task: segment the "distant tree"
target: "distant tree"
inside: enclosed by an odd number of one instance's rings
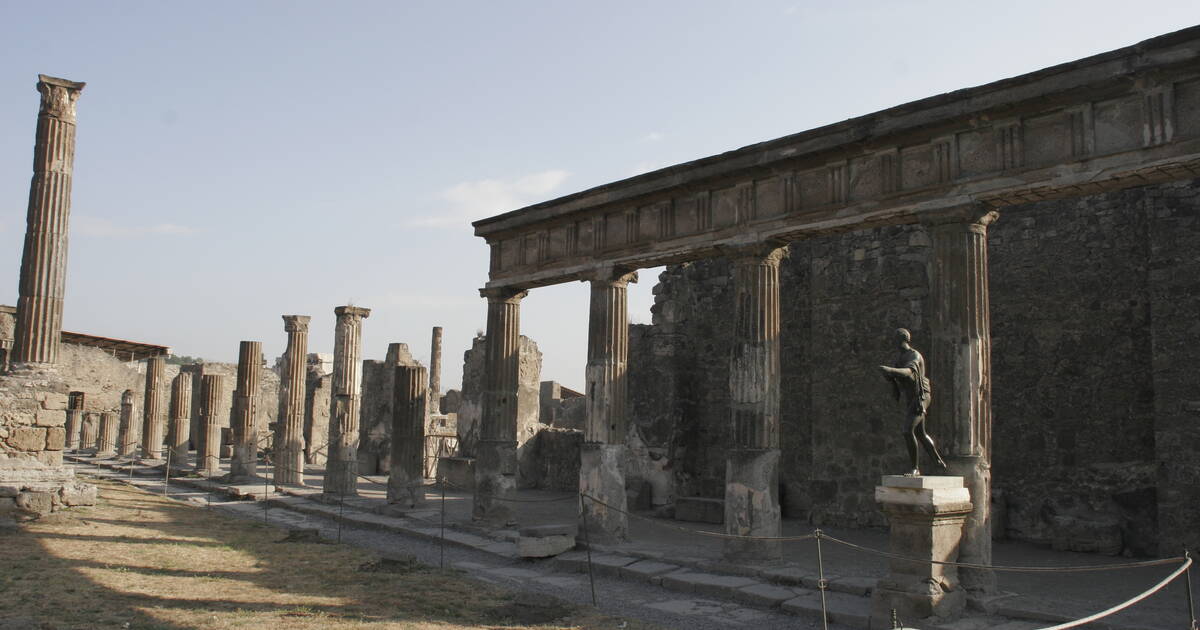
[[[185,355],[170,355],[164,360],[168,364],[181,365],[188,364],[192,364],[204,362],[204,359],[199,357],[193,357]]]

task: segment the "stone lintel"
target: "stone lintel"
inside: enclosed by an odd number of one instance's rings
[[[39,74],[38,77],[40,83],[44,83],[73,90],[81,90],[86,86],[86,82],[77,82],[64,79],[43,74]]]

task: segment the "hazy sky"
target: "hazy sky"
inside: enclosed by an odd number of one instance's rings
[[[462,353],[485,321],[486,245],[472,235],[469,221],[657,168],[744,146],[950,90],[976,85],[1138,42],[1200,22],[1200,2],[837,2],[755,1],[331,2],[53,2],[0,0],[0,271],[0,303],[15,304],[37,110],[36,74],[43,73],[88,83],[79,105],[65,329],[172,346],[177,353],[233,362],[240,340],[260,340],[269,359],[284,350],[281,314],[312,314],[310,351],[332,352],[333,307],[349,303],[374,309],[364,326],[364,357],[382,359],[388,342],[403,341],[427,363],[431,325],[445,326],[444,388],[459,386]],[[533,290],[522,306],[522,332],[538,341],[544,354],[543,378],[581,387],[586,350],[587,286],[575,284]],[[631,320],[647,324],[657,270],[647,270],[630,292]]]

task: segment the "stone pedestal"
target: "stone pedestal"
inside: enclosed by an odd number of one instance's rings
[[[310,316],[294,315],[284,315],[283,319],[288,338],[284,359],[280,389],[281,404],[278,424],[277,453],[274,471],[274,477],[276,485],[304,485],[304,437],[306,386],[307,342]]]
[[[256,471],[258,447],[255,420],[259,398],[260,380],[260,371],[262,362],[261,343],[256,341],[242,341],[240,345],[236,388],[233,399],[233,414],[231,425],[233,436],[233,450],[231,461],[230,481],[247,481],[256,477]]]
[[[424,503],[423,447],[428,397],[426,371],[423,366],[395,366],[391,455],[387,494],[387,502],[403,508],[412,508]]]
[[[958,558],[964,523],[972,510],[970,495],[961,476],[940,476],[916,477],[892,475],[883,477],[881,485],[876,487],[876,500],[887,515],[890,525],[890,552],[908,557],[954,563]],[[931,617],[943,619],[954,617],[964,610],[967,594],[960,584],[957,567],[893,559],[889,563],[889,575],[878,582],[872,594],[870,629],[891,628],[891,611],[895,609],[900,619],[910,622]]]
[[[362,367],[361,354],[361,336],[362,320],[369,316],[370,309],[351,306],[335,307],[336,323],[329,428],[328,457],[324,473],[323,494],[332,497],[355,496],[357,492],[359,422],[361,403]]]

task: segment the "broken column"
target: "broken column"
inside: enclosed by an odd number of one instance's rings
[[[890,553],[921,560],[916,562],[893,558],[889,560],[889,575],[879,580],[872,592],[870,628],[891,628],[892,611],[907,622],[931,617],[950,618],[962,613],[966,602],[965,592],[959,588],[958,567],[934,562],[957,562],[960,558],[959,548],[965,518],[972,510],[969,494],[960,476],[921,476],[887,475],[875,490],[876,499],[888,518],[890,529]]]
[[[96,457],[112,457],[117,455],[118,425],[118,419],[115,413],[109,412],[101,413],[99,434]]]
[[[257,435],[255,420],[258,404],[260,384],[260,373],[262,360],[261,343],[256,341],[241,341],[240,345],[236,387],[233,399],[233,414],[231,425],[234,440],[230,476],[230,480],[246,480],[256,476],[257,456]]]
[[[282,380],[280,388],[281,402],[281,411],[278,423],[277,455],[274,471],[275,484],[304,485],[304,437],[308,327],[311,317],[299,315],[284,315],[283,320],[288,339],[284,355]]]
[[[161,407],[163,395],[165,360],[164,356],[155,356],[146,360],[146,379],[142,436],[142,457],[147,459],[156,460],[161,458],[161,451],[164,438],[164,420]]]
[[[80,440],[84,411],[85,395],[80,392],[73,392],[69,393],[66,428],[66,442],[65,446],[66,450],[78,450],[80,447]]]
[[[580,466],[580,491],[585,494],[582,517],[587,520],[586,527],[604,538],[620,540],[627,538],[628,524],[625,512],[627,505],[624,472],[621,467],[626,454],[628,333],[627,284],[638,280],[636,272],[603,270],[590,280],[591,290],[588,347],[586,370],[586,416]]]
[[[428,409],[430,414],[441,414],[441,371],[442,337],[443,329],[439,326],[434,326],[432,332],[428,395],[430,403]]]
[[[992,427],[991,416],[991,353],[987,247],[987,227],[998,218],[998,213],[982,207],[968,206],[926,220],[933,246],[930,380],[932,384],[931,431],[943,446],[947,464],[952,474],[962,476],[970,493],[972,512],[967,516],[960,552],[961,560],[966,563],[991,564],[992,556],[990,525],[991,474],[990,465]],[[970,591],[991,593],[995,588],[995,576],[991,570],[963,569],[961,576],[963,586]]]
[[[734,314],[730,370],[731,443],[727,456],[724,520],[726,533],[740,536],[777,537],[781,535],[781,511],[778,486],[780,453],[780,308],[779,265],[788,250],[776,244],[763,244],[734,250],[729,254],[734,267]],[[730,560],[772,561],[782,559],[782,544],[777,541],[727,539],[724,554]]]
[[[85,84],[39,74],[38,90],[41,94],[26,230],[20,276],[16,326],[12,362],[57,363],[61,337],[73,165],[75,151],[76,103]]]
[[[82,450],[91,450],[95,451],[98,447],[99,425],[99,416],[95,413],[84,413],[81,425],[81,435],[79,448]]]
[[[197,446],[197,456],[196,465],[197,471],[207,476],[219,474],[220,438],[224,417],[227,412],[222,402],[226,376],[217,374],[203,374],[202,379],[202,394],[199,411],[199,415],[202,428],[200,442]]]
[[[122,394],[120,412],[120,429],[118,438],[117,451],[121,457],[132,457],[136,456],[139,434],[139,425],[137,421],[135,408],[136,394],[131,390],[127,390]]]
[[[423,503],[424,497],[423,489],[424,477],[423,465],[424,437],[428,396],[426,385],[426,369],[421,366],[395,365],[394,392],[392,411],[391,456],[387,497],[388,503],[398,505],[404,508],[411,508]]]
[[[181,371],[172,381],[169,415],[170,419],[167,442],[169,450],[167,456],[169,460],[169,465],[176,468],[185,466],[188,462],[188,449],[190,434],[191,402],[193,385],[191,373]]]
[[[503,524],[513,521],[511,507],[499,499],[514,492],[517,485],[517,431],[520,333],[519,328],[520,302],[527,294],[525,290],[503,288],[499,289],[481,289],[480,294],[488,300],[484,386],[482,394],[482,413],[475,468],[476,487],[474,495],[473,518]]]
[[[325,469],[323,491],[326,495],[355,495],[357,488],[357,445],[359,434],[359,418],[361,402],[361,334],[362,320],[369,316],[370,309],[351,306],[335,307],[336,317],[334,359],[329,427],[328,457]]]

